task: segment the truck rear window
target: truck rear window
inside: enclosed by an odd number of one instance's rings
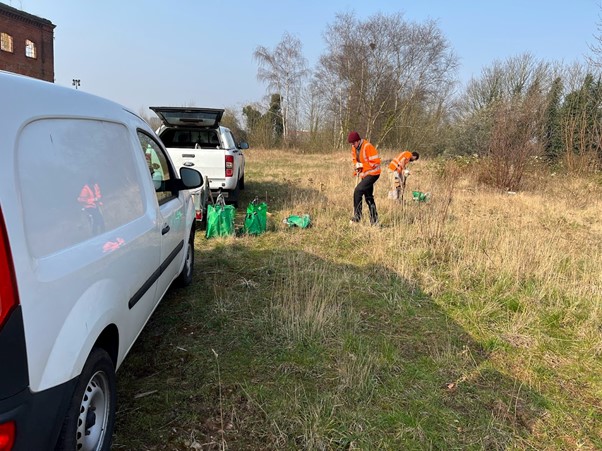
[[[161,139],[166,147],[171,148],[189,148],[191,149],[200,147],[205,148],[215,148],[219,147],[219,141],[217,133],[215,130],[195,130],[167,129],[161,135]]]

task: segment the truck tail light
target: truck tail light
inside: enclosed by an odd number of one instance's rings
[[[225,176],[227,177],[231,177],[233,176],[234,158],[234,157],[230,155],[226,155],[225,158]]]
[[[0,451],[10,451],[14,445],[16,429],[13,421],[8,422],[0,424]]]
[[[10,313],[18,303],[18,298],[12,258],[9,246],[7,233],[1,210],[0,211],[0,329],[1,329]],[[0,446],[0,451],[5,449]],[[0,427],[5,426],[0,424]]]

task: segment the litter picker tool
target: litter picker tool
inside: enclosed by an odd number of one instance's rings
[[[401,178],[401,191],[399,199],[399,202],[403,204],[404,199],[404,195],[406,186],[406,182],[407,178],[405,174],[400,174]]]

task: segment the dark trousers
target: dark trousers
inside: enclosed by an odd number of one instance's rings
[[[105,228],[104,217],[103,219],[102,212],[96,207],[88,207],[82,209],[88,216],[91,228],[92,235],[96,235],[104,232]]]
[[[353,221],[359,222],[362,217],[362,197],[364,197],[369,210],[371,224],[375,224],[378,220],[378,216],[373,194],[374,184],[381,175],[372,176],[374,175],[368,175],[358,183],[354,191],[354,214]]]

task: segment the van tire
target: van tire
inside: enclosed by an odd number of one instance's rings
[[[185,287],[191,284],[193,280],[194,262],[194,247],[195,229],[193,226],[186,249],[186,256],[185,260],[184,265],[181,272],[178,276],[176,280],[176,285],[179,287]]]
[[[94,348],[87,359],[73,394],[67,414],[62,427],[56,449],[83,450],[99,450],[106,451],[110,450],[115,418],[116,394],[116,381],[114,364],[108,353],[103,348]]]

